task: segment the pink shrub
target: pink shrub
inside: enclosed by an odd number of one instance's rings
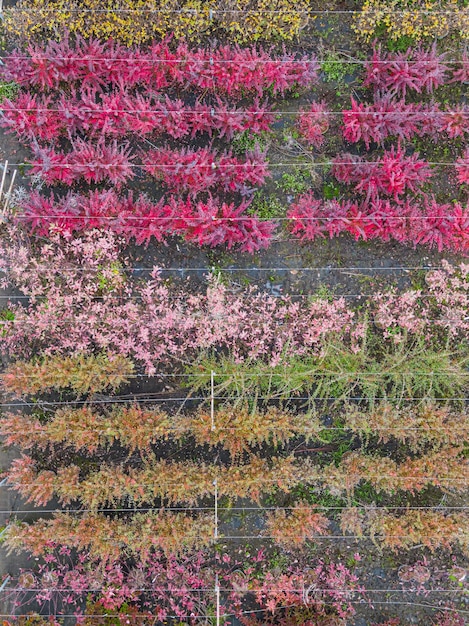
[[[469,184],[469,148],[467,148],[464,153],[462,157],[458,158],[455,165],[457,173],[457,176],[459,184]]]
[[[461,67],[457,68],[453,73],[453,78],[451,82],[455,82],[468,83],[469,81],[469,55],[465,51],[462,56],[461,63]]]
[[[464,137],[464,135],[469,133],[469,107],[464,105],[460,105],[452,107],[452,111],[443,112],[439,120],[438,130],[447,134],[450,139],[460,137]]]
[[[101,88],[110,85],[130,88],[144,86],[161,92],[171,85],[234,95],[249,93],[261,96],[270,89],[276,94],[283,94],[296,85],[311,86],[318,81],[318,64],[314,55],[299,58],[285,52],[278,56],[272,56],[260,47],[243,48],[228,45],[206,49],[191,49],[184,43],[179,44],[172,53],[168,41],[154,43],[147,51],[137,47],[127,48],[110,40],[103,42],[95,39],[87,41],[78,36],[73,46],[67,36],[59,43],[51,41],[43,48],[31,44],[27,49],[28,59],[22,50],[15,50],[5,60],[5,66],[2,70],[2,77],[26,87],[37,87],[41,89],[57,89],[65,83],[77,83],[94,88]]]
[[[366,71],[365,86],[372,86],[376,89],[383,90],[395,95],[400,94],[405,96],[408,89],[420,93],[424,91],[431,92],[436,88],[446,82],[446,73],[449,69],[444,63],[445,54],[438,55],[435,43],[430,50],[426,51],[421,48],[409,49],[405,52],[389,53],[383,53],[380,47],[375,46],[372,59],[365,64]]]
[[[95,145],[80,139],[76,139],[73,144],[71,153],[55,152],[53,148],[41,148],[37,145],[34,149],[34,160],[32,164],[32,174],[39,174],[48,185],[58,182],[69,184],[83,177],[87,183],[95,183],[107,180],[117,186],[134,176],[131,162],[133,157],[130,153],[130,146],[126,144],[118,146],[117,141],[107,144],[101,139]]]
[[[389,150],[385,151],[380,161],[371,163],[351,154],[342,154],[335,158],[332,172],[339,181],[346,183],[356,183],[354,189],[356,193],[365,194],[367,202],[382,193],[393,196],[395,201],[400,201],[403,194],[408,190],[415,193],[419,192],[422,184],[431,177],[431,170],[426,162],[418,159],[418,153],[406,157],[402,148],[398,146],[396,150],[394,146]]]
[[[244,162],[234,157],[228,151],[218,157],[216,153],[208,148],[175,150],[164,148],[157,151],[146,152],[141,155],[145,170],[162,182],[172,191],[187,191],[192,197],[214,186],[219,186],[227,191],[249,191],[249,185],[259,186],[263,184],[268,173],[267,164],[260,152],[247,153]]]
[[[48,235],[52,229],[58,229],[65,233],[85,231],[91,228],[104,228],[123,236],[127,240],[134,239],[137,244],[147,244],[153,236],[158,241],[163,241],[169,236],[178,235],[187,241],[192,241],[200,245],[216,246],[225,245],[230,248],[238,244],[241,250],[252,252],[269,246],[275,227],[273,222],[259,220],[258,217],[246,215],[247,202],[237,206],[220,202],[213,198],[205,202],[194,203],[189,199],[185,201],[176,197],[171,197],[168,201],[162,200],[155,205],[142,195],[135,201],[131,193],[123,198],[119,198],[112,190],[102,192],[94,191],[88,197],[70,193],[61,201],[55,202],[34,192],[23,206],[23,217],[19,218],[24,223],[29,224],[39,234]]]
[[[292,221],[290,226],[291,232],[303,240],[314,240],[317,236],[324,237],[327,233],[331,238],[342,232],[348,232],[356,239],[366,240],[376,238],[386,241],[393,240],[403,243],[410,243],[414,245],[425,245],[441,251],[445,249],[465,252],[469,251],[469,207],[464,208],[458,202],[454,205],[439,204],[432,198],[425,197],[421,207],[409,202],[394,204],[389,201],[378,198],[358,204],[356,203],[318,200],[310,194],[303,194],[290,208],[286,216]]]
[[[406,104],[403,100],[395,101],[389,96],[381,96],[374,99],[374,104],[357,103],[352,96],[351,101],[352,109],[343,111],[343,120],[344,124],[343,133],[344,138],[351,143],[363,140],[368,150],[372,141],[382,146],[385,139],[391,136],[395,136],[399,139],[409,139],[416,135],[423,135],[422,122],[427,117],[432,128],[432,134],[436,134],[434,125],[438,123],[439,111],[437,107],[424,107],[419,104]]]
[[[215,134],[230,140],[236,132],[247,131],[256,134],[269,130],[275,116],[265,104],[256,100],[246,107],[237,108],[218,98],[214,106],[209,106],[197,100],[193,106],[188,106],[180,99],[156,98],[152,95],[132,94],[119,90],[97,97],[97,92],[87,88],[79,93],[62,95],[55,101],[49,96],[31,96],[28,92],[20,94],[14,102],[6,101],[1,125],[16,133],[22,140],[33,141],[40,139],[57,142],[62,135],[72,137],[78,133],[85,133],[89,136],[99,138],[105,136],[123,137],[132,133],[142,135],[153,134],[157,136],[166,133],[172,138],[193,137],[200,133]]]
[[[297,122],[298,131],[303,139],[309,144],[317,148],[321,147],[324,141],[324,135],[329,128],[329,121],[327,111],[327,103],[324,101],[316,103],[313,103],[309,108],[300,110]]]

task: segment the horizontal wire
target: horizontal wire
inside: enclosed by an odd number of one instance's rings
[[[383,589],[377,588],[366,589],[361,587],[356,590],[351,589],[321,588],[315,588],[310,595],[314,597],[314,592],[319,594],[325,592],[331,592],[340,594],[361,593],[367,593],[371,592],[376,593],[392,592],[403,593],[411,593],[410,589],[394,588]],[[80,592],[75,591],[67,587],[61,588],[51,587],[53,588],[26,588],[28,587],[12,588],[7,587],[0,590],[4,593],[10,592],[21,593],[38,592],[47,591],[80,593],[83,592],[109,590],[109,587],[87,588],[80,588]],[[162,589],[159,585],[155,585],[155,588],[131,588],[131,592],[148,592],[161,593],[161,591],[173,592],[177,591],[190,593],[209,592],[214,592],[214,587],[204,588],[196,588],[192,589],[171,587]],[[467,593],[463,588],[457,589],[430,589],[426,591],[441,593],[452,593],[456,592]],[[304,593],[307,589],[282,589],[275,585],[275,591],[283,591],[300,594]],[[255,591],[242,592],[231,588],[224,588],[220,587],[219,591],[225,593],[255,593]]]
[[[406,505],[398,506],[384,506],[362,504],[358,504],[354,506],[328,506],[316,504],[310,506],[272,507],[261,506],[253,507],[227,507],[217,506],[217,511],[226,511],[230,512],[237,511],[250,511],[303,510],[309,510],[312,508],[320,510],[347,510],[351,509],[388,510],[437,510],[441,511],[452,510],[468,510],[469,506],[450,506],[444,505],[422,506],[410,506]],[[1,514],[28,514],[35,513],[39,514],[46,513],[78,513],[121,512],[125,512],[129,511],[136,512],[161,511],[214,511],[214,506],[209,507],[139,507],[138,510],[134,507],[112,508],[80,509],[59,509],[9,510],[0,511]]]
[[[358,10],[325,10],[303,9],[299,10],[293,9],[284,9],[280,10],[268,9],[254,9],[250,10],[242,9],[221,9],[208,7],[201,10],[193,9],[177,9],[117,8],[102,9],[94,8],[89,9],[78,7],[69,6],[51,7],[44,6],[39,9],[32,7],[12,7],[4,9],[12,13],[21,12],[49,12],[60,13],[64,11],[71,12],[96,13],[160,13],[164,14],[168,13],[185,14],[213,13],[270,14],[286,14],[291,13],[323,15],[336,14],[340,15],[349,14],[382,15],[386,13],[386,9],[367,9],[366,12]],[[391,7],[387,12],[397,15],[420,14],[436,15],[465,13],[464,9],[429,9],[417,8],[410,10],[402,10]]]
[[[323,114],[333,116],[341,116],[345,113],[354,113],[363,117],[371,117],[378,116],[388,118],[395,117],[400,120],[407,117],[411,117],[418,113],[426,118],[437,117],[444,115],[450,115],[464,118],[469,116],[469,110],[446,109],[439,111],[386,111],[382,112],[378,111],[355,111],[351,109],[344,109],[340,111],[319,111],[321,112],[304,111],[300,109],[292,111],[285,111],[273,109],[269,110],[241,109],[233,108],[223,111],[223,115],[257,114],[258,115],[291,115],[296,116],[300,114],[307,116],[315,116]],[[187,115],[192,116],[201,115],[197,110],[172,109],[162,106],[162,108],[145,110],[137,109],[86,108],[82,107],[78,109],[80,113],[92,113],[96,114],[107,113],[115,114],[122,113],[129,113],[146,115],[150,113],[166,114],[171,113],[183,116]],[[45,107],[47,108],[35,107],[24,108],[16,107],[10,107],[7,112],[25,112],[29,113],[68,112],[65,106],[61,108]],[[212,118],[216,112],[216,108],[209,105],[203,105],[213,110]],[[370,106],[374,106],[374,103],[364,103]],[[0,108],[0,114],[3,114],[3,109]],[[210,111],[203,111],[207,113]]]
[[[469,611],[436,605],[412,602],[396,601],[387,600],[385,601],[373,601],[372,603],[378,605],[394,605],[417,606],[429,609],[436,609],[441,612],[452,612],[458,614],[469,614]],[[235,613],[222,613],[219,618],[236,617],[242,615],[264,612],[271,612],[267,609],[258,609],[260,610],[242,611]],[[166,619],[170,618],[175,619],[206,619],[211,616],[203,615],[192,615],[167,615]],[[40,613],[41,617],[53,617],[76,618],[78,614],[44,613]],[[123,613],[113,614],[105,613],[104,618],[116,618],[129,617],[136,618],[135,614],[127,614]],[[103,619],[103,614],[98,615],[97,614],[80,614],[81,617]],[[368,602],[364,599],[356,601],[347,599],[347,604],[364,604]],[[276,606],[276,611],[296,607],[299,605],[295,604],[286,606]],[[13,617],[31,617],[31,613],[27,614],[14,614]],[[360,589],[355,590],[353,589],[348,593],[353,594],[360,594]],[[0,617],[12,618],[12,614],[0,614]]]
[[[131,57],[123,58],[112,56],[105,56],[106,52],[101,56],[71,56],[63,57],[50,53],[43,56],[20,55],[14,54],[0,57],[0,61],[4,62],[21,60],[42,61],[65,61],[80,62],[84,64],[84,69],[87,69],[86,63],[91,62],[106,63],[108,69],[109,63],[124,62],[130,66],[150,65],[160,63],[164,65],[179,64],[186,64],[192,66],[202,65],[206,69],[213,68],[214,64],[234,64],[249,73],[254,72],[252,68],[258,65],[277,65],[281,66],[285,64],[291,65],[297,64],[304,66],[310,63],[317,63],[319,70],[323,62],[314,55],[310,56],[306,53],[305,58],[287,58],[278,56],[269,58],[250,58],[245,60],[216,58],[211,57],[203,59],[187,57],[174,58],[142,57]],[[368,65],[372,66],[381,65],[392,65],[396,63],[396,59],[384,60],[371,58],[365,59],[352,58],[348,59],[338,58],[334,60],[334,64]],[[428,65],[434,66],[435,60],[406,60],[407,65],[411,66],[418,63],[418,67]],[[218,52],[217,48],[212,49],[202,48],[193,48],[190,53],[204,53],[216,56]],[[437,63],[443,65],[452,64],[464,64],[464,59],[444,59]],[[80,81],[80,77],[68,79],[63,79],[63,82],[73,82]],[[196,87],[193,83],[189,82],[189,85]],[[176,79],[174,84],[178,84]]]
[[[410,475],[400,476],[393,474],[388,475],[384,474],[374,474],[368,473],[365,475],[351,472],[347,474],[347,478],[361,478],[364,480],[372,479],[390,478],[401,481],[412,480],[422,481],[427,480],[431,480],[458,483],[465,483],[469,481],[469,474],[460,478],[433,476],[429,475],[415,476]],[[37,486],[37,483],[7,483],[5,486],[17,489],[23,487],[32,487]],[[225,466],[226,469],[245,469],[250,464],[240,464],[242,465]],[[310,479],[312,480],[304,479],[307,484],[322,482],[322,478]],[[277,484],[280,479],[266,479],[262,478],[263,482]],[[232,479],[232,483],[236,483],[243,482],[243,478]],[[187,481],[186,485],[197,485],[197,482]],[[224,466],[210,465],[206,467],[220,468]],[[139,509],[131,509],[137,514]],[[99,474],[100,470],[96,470],[95,474]],[[111,469],[115,466],[109,466]],[[86,482],[86,477],[83,482]],[[387,459],[389,457],[382,457]]]
[[[171,402],[180,401],[185,402],[192,401],[208,401],[211,396],[199,397],[175,397],[160,398],[154,397],[138,398],[135,394],[130,397],[125,399],[119,397],[108,400],[97,399],[93,400],[88,399],[83,401],[76,400],[72,401],[46,401],[42,400],[35,403],[26,401],[13,403],[11,402],[1,402],[0,407],[13,406],[24,407],[44,406],[48,405],[52,406],[65,405],[112,404],[136,402]],[[313,402],[337,401],[338,397],[327,397],[323,398],[295,396],[284,397],[280,392],[269,396],[256,396],[256,400],[269,400],[276,399],[297,401],[302,400]],[[418,400],[425,400],[449,402],[460,401],[469,401],[469,397],[434,397],[422,396],[388,397],[387,395],[386,400],[397,400],[401,401]],[[354,397],[348,397],[347,400],[352,401],[369,400],[368,396],[358,396]],[[226,400],[230,397],[224,396],[214,396],[214,400]]]
[[[204,168],[212,172],[221,169],[231,169],[237,167],[243,168],[252,167],[260,168],[269,167],[291,167],[296,166],[311,167],[315,166],[319,167],[342,166],[354,166],[382,165],[384,160],[372,161],[361,161],[355,162],[351,160],[343,162],[332,161],[322,162],[302,162],[264,163],[254,164],[250,163],[226,164],[217,164],[216,167],[202,163],[190,163],[191,169]],[[9,167],[19,167],[23,166],[38,167],[43,167],[48,169],[57,168],[62,168],[67,169],[77,167],[83,167],[87,165],[94,165],[92,161],[84,163],[62,163],[47,165],[41,162],[36,162],[8,163]],[[124,167],[134,167],[142,169],[146,167],[156,167],[163,169],[175,170],[175,174],[180,166],[176,161],[176,165],[161,165],[158,163],[127,163]],[[457,161],[447,162],[425,161],[425,165],[454,166]],[[111,164],[100,166],[104,169],[109,169],[117,166]]]
[[[326,371],[309,374],[304,374],[303,378],[306,380],[310,377],[329,376],[339,379],[348,378],[373,379],[382,377],[381,373],[374,374],[355,372],[335,372]],[[253,373],[239,374],[219,373],[221,374],[214,373],[213,378],[217,378],[238,380],[239,378],[248,379],[253,379],[262,378],[266,376],[280,376],[281,372],[277,373],[273,367],[269,365],[269,371],[259,374]],[[206,373],[182,374],[157,374],[150,376],[142,373],[128,374],[124,375],[126,379],[144,378],[153,379],[160,377],[164,377],[210,378],[211,372],[207,370]],[[408,376],[416,374],[429,376],[433,377],[437,374],[443,374],[454,371],[450,368],[434,371],[422,370],[400,371],[399,375],[404,376]],[[23,380],[36,379],[38,375],[34,373],[30,374],[18,372],[14,374],[16,380]],[[108,373],[107,378],[111,380],[116,377],[120,378],[123,375],[119,373]],[[469,371],[458,373],[458,377],[469,377]],[[314,356],[319,360],[320,356]],[[3,376],[0,373],[0,381]]]
[[[241,272],[248,271],[323,271],[329,272],[334,271],[340,272],[345,271],[405,271],[426,271],[445,270],[445,267],[440,265],[421,265],[419,266],[371,266],[367,267],[363,266],[342,266],[338,267],[330,266],[319,266],[299,267],[295,266],[287,267],[216,267],[217,271]],[[173,271],[210,271],[216,268],[212,265],[201,267],[164,267],[160,266],[140,267],[121,267],[117,269],[120,273],[142,271],[152,271],[156,269],[160,272]],[[72,267],[57,267],[58,272],[78,272],[97,271],[97,268],[89,267],[74,266]],[[39,267],[54,267],[54,264],[50,262],[47,263],[41,262]],[[0,268],[0,273],[6,273],[6,269]],[[114,273],[117,268],[113,268]],[[101,267],[98,271],[102,271]]]
[[[278,295],[267,293],[261,293],[256,295],[257,298],[262,297],[277,299],[283,298],[290,300],[300,298],[313,298],[317,295],[315,293],[307,294],[282,294]],[[8,295],[0,295],[0,299],[6,299],[10,300],[19,299],[31,299],[40,300],[47,297],[46,296]],[[345,294],[341,295],[337,294],[331,294],[336,299],[359,298],[369,298],[369,294],[360,293],[362,294]],[[143,299],[143,296],[129,295],[125,300],[138,300]],[[19,320],[0,320],[0,324],[5,323],[12,324],[19,323]],[[89,300],[106,300],[107,296],[92,296]],[[419,294],[419,299],[435,297],[431,294]],[[427,321],[438,321],[430,319]],[[183,273],[185,270],[181,270]]]
[[[185,219],[189,222],[207,222],[209,218],[214,222],[241,222],[258,217],[255,214],[238,217],[226,217],[210,216],[200,217],[196,216],[188,218],[176,216],[159,217],[147,216],[136,216],[129,214],[125,216],[119,215],[76,215],[69,213],[62,214],[12,214],[13,219],[29,219],[36,218],[59,219],[72,221],[75,220],[94,220],[105,219],[117,221],[117,225],[124,225],[126,220],[131,221],[145,220],[150,222],[161,221],[167,222],[172,220]],[[343,222],[364,221],[379,222],[405,220],[403,221],[416,220],[447,220],[451,221],[452,216],[434,216],[430,215],[410,216],[375,215],[371,215],[316,217],[271,217],[266,220],[260,221],[273,222],[312,222],[316,221],[333,222],[334,220]],[[134,229],[146,229],[146,227],[133,226]],[[282,268],[280,269],[297,269],[296,268]],[[317,268],[310,268],[313,271]],[[163,272],[165,268],[161,268]]]
[[[288,535],[288,539],[303,539],[308,541],[315,540],[349,540],[351,541],[377,538],[381,536],[378,532],[377,534],[349,535],[311,535],[307,536],[303,535]],[[235,536],[219,535],[216,539],[221,541],[228,540],[265,540],[278,540],[278,536],[271,536],[259,534],[260,535],[239,536],[233,535]],[[386,535],[386,539],[397,539],[410,538],[408,533],[404,535]],[[191,539],[208,539],[207,535],[203,535],[199,536],[195,535],[190,535]],[[52,537],[50,540],[53,541]]]

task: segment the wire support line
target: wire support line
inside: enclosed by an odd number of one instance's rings
[[[469,611],[466,610],[423,603],[387,600],[385,601],[372,601],[372,605],[402,605],[414,607],[417,606],[429,609],[436,609],[442,612],[452,612],[458,614],[465,614],[469,615]],[[257,609],[259,610],[241,611],[234,613],[224,613],[220,615],[221,619],[236,617],[243,615],[259,613],[265,612],[269,613],[269,609]],[[207,620],[207,615],[197,615],[191,614],[189,615],[167,615],[165,619],[200,619]],[[40,613],[41,617],[47,617],[76,618],[77,614],[47,613]],[[127,614],[123,613],[115,614],[106,613],[105,618],[119,618],[130,617],[135,619],[135,614]],[[103,620],[103,614],[86,614],[80,614],[80,617],[89,618],[94,618]],[[366,604],[368,600],[364,599],[356,600],[347,599],[347,604]],[[298,607],[298,604],[276,607],[276,611],[291,608]],[[21,617],[31,618],[31,614],[18,614],[13,615],[14,618]],[[348,594],[360,594],[360,589],[351,589]],[[7,614],[0,614],[0,617],[12,618],[11,613]],[[241,591],[236,593],[242,593]]]
[[[181,14],[185,15],[190,14],[196,15],[209,13],[234,14],[279,14],[284,15],[290,13],[297,14],[320,15],[361,15],[364,11],[356,10],[336,9],[326,10],[304,9],[300,10],[294,9],[285,9],[281,10],[269,9],[221,9],[215,8],[202,10],[192,9],[174,9],[126,8],[111,8],[107,9],[89,8],[89,9],[73,6],[68,6],[52,7],[44,6],[39,9],[32,7],[9,7],[4,10],[14,13],[42,12],[61,13],[64,11],[70,12],[91,13],[134,13]],[[451,15],[468,12],[455,9],[430,9],[416,8],[411,10],[395,9],[393,8],[387,11],[393,15],[411,15],[415,14],[438,15]],[[366,15],[383,15],[383,9],[367,9]]]
[[[289,300],[314,298],[318,296],[314,293],[308,294],[274,294],[263,292],[256,295],[256,297],[260,297]],[[33,299],[36,301],[47,301],[47,296],[5,295],[0,295],[0,299],[14,300],[18,299],[22,300],[27,299]],[[363,293],[359,294],[332,294],[337,300],[344,299],[360,299],[365,298],[369,299],[373,294],[366,294]],[[91,300],[95,301],[96,300],[100,301],[109,300],[108,296],[93,296],[92,297],[83,301],[82,304],[88,306]],[[0,320],[0,324],[7,325],[21,324],[21,320],[14,319],[16,320]],[[125,298],[127,300],[143,300],[143,296],[131,295]],[[419,300],[423,298],[434,298],[435,296],[431,294],[419,294]],[[430,321],[439,321],[437,320],[427,319]],[[186,270],[180,270],[183,272]]]
[[[450,510],[469,510],[469,506],[448,506],[444,505],[424,506],[378,506],[363,504],[364,505],[349,506],[345,505],[341,507],[320,505],[315,504],[310,507],[266,507],[262,506],[256,507],[222,507],[218,506],[218,511],[225,511],[229,512],[236,511],[246,512],[274,511],[280,510],[284,511],[295,510],[309,510],[312,508],[319,510],[365,510],[373,511],[385,510],[383,511],[433,510],[444,512]],[[0,511],[0,514],[7,514],[12,515],[27,514],[62,513],[66,514],[73,513],[95,513],[118,512],[132,512],[137,513],[155,511],[202,511],[213,512],[215,507],[142,507],[137,509],[128,507],[122,508],[71,509],[40,509],[7,511],[7,510]]]
[[[373,374],[347,371],[346,373],[332,372],[314,372],[310,374],[304,374],[303,379],[307,380],[312,377],[330,377],[340,380],[352,378],[356,379],[373,380],[381,378],[382,374]],[[204,373],[179,373],[175,374],[157,373],[151,376],[142,373],[126,374],[125,379],[145,378],[153,380],[158,377],[173,378],[205,378],[209,384],[211,376],[211,372],[207,371]],[[433,371],[414,369],[410,371],[400,371],[398,375],[407,376],[411,376],[415,374],[434,377],[436,373],[441,374],[445,374],[454,370],[439,369],[437,372]],[[248,373],[242,374],[242,379],[254,379],[263,378],[267,375],[278,375],[273,367],[266,365],[269,369],[268,374]],[[213,378],[229,379],[238,380],[239,375],[226,373],[214,373]],[[37,374],[20,373],[15,373],[15,379],[20,380],[37,379]],[[106,375],[109,380],[115,378],[121,378],[123,374],[117,373],[110,373]],[[458,377],[464,378],[469,377],[469,371],[458,373]],[[314,358],[321,359],[316,355],[311,355]],[[207,396],[208,400],[212,396]]]
[[[384,474],[376,474],[366,473],[366,475],[350,472],[346,477],[353,479],[360,478],[364,480],[375,479],[390,479],[398,481],[416,480],[417,481],[428,481],[432,480],[453,483],[469,483],[469,474],[459,478],[439,476],[423,475],[414,476],[410,475],[400,476],[393,474],[388,475]],[[23,487],[34,487],[38,483],[12,483],[7,486],[16,489]],[[264,483],[278,484],[281,479],[269,479],[261,478]],[[302,481],[309,484],[325,482],[320,478],[308,481],[306,478]],[[225,466],[231,469],[244,469],[249,464],[240,464],[242,465]],[[231,480],[230,484],[243,483],[243,478]],[[193,486],[198,484],[196,482],[188,481],[185,484]],[[207,489],[205,493],[210,494],[214,492]],[[224,466],[211,466],[216,468]],[[133,511],[138,513],[138,508]]]
[[[313,167],[348,166],[346,165],[355,166],[382,165],[384,161],[349,161],[340,162],[335,161],[313,162],[303,162],[259,163],[214,164],[215,168],[204,163],[191,163],[191,169],[203,168],[215,171],[224,169],[243,168],[251,168],[294,167],[303,166],[308,168]],[[46,170],[57,168],[70,169],[77,167],[77,163],[59,163],[48,166],[41,162],[32,162],[12,163],[8,162],[10,167],[42,167]],[[167,169],[172,172],[177,170],[177,163],[174,165],[165,165],[158,163],[127,163],[126,167],[140,168],[151,167],[163,169]],[[447,162],[435,161],[425,161],[425,165],[438,166],[454,166],[456,161]],[[104,169],[111,169],[116,167],[113,163],[99,166]],[[94,162],[80,162],[79,166],[84,167],[90,165],[94,166]]]
[[[200,397],[168,397],[164,398],[152,397],[139,398],[137,393],[124,399],[119,397],[112,399],[96,399],[65,401],[48,401],[40,400],[36,402],[4,402],[0,403],[0,407],[9,407],[62,406],[83,405],[106,404],[158,402],[174,402],[178,401],[185,402],[203,401],[207,402],[210,401],[210,396]],[[256,396],[256,400],[272,400],[276,399],[286,401],[286,400],[301,401],[320,402],[333,401],[337,402],[341,398],[333,397],[327,397],[321,398],[306,396],[283,396],[281,392],[270,396]],[[386,397],[386,400],[410,401],[417,400],[430,400],[433,402],[443,401],[441,402],[469,401],[469,397],[449,397],[408,396],[406,397]],[[368,396],[355,396],[346,398],[349,401],[358,401],[369,400]],[[226,401],[230,399],[228,396],[213,396],[217,400],[222,400]]]
[[[322,588],[314,589],[319,593],[329,592],[348,595],[352,593],[402,593],[411,593],[410,589],[394,588],[361,588],[356,590],[350,589]],[[7,587],[4,589],[0,589],[0,592],[8,593],[34,593],[47,591],[58,592],[72,592],[71,588],[61,587],[26,588],[28,587],[16,588]],[[213,587],[206,588],[202,587],[192,589],[171,587],[162,590],[170,592],[175,591],[191,593],[213,593]],[[454,589],[430,589],[431,593],[456,593],[460,592],[466,595],[466,590],[462,588]],[[154,588],[131,588],[135,592],[147,592],[160,593],[162,589],[159,585]],[[97,592],[109,589],[106,587],[99,587],[81,588],[79,592],[74,593]],[[282,589],[276,586],[274,590],[302,594],[307,590],[305,589]],[[227,593],[246,593],[229,587],[225,588],[220,587],[220,592]]]
[[[445,109],[438,111],[403,111],[399,112],[393,111],[355,111],[347,109],[339,111],[321,111],[320,115],[341,116],[345,113],[353,113],[361,117],[373,117],[394,118],[401,119],[407,117],[411,118],[417,114],[425,118],[440,117],[444,115],[450,115],[464,118],[469,117],[469,110]],[[146,115],[150,113],[163,114],[173,113],[182,116],[200,116],[199,112],[195,110],[174,109],[168,108],[162,104],[161,108],[155,109],[116,109],[99,107],[93,108],[80,107],[79,112],[84,113],[100,114],[104,113],[119,114],[128,113]],[[237,115],[244,114],[270,116],[281,115],[297,116],[300,112],[306,116],[318,116],[317,112],[294,110],[285,111],[273,109],[269,110],[242,109],[234,108],[223,111],[223,115]],[[14,107],[8,109],[9,112],[43,113],[56,112],[68,112],[66,107],[58,108],[46,107],[42,108],[38,106],[26,108]],[[209,113],[212,117],[217,113],[215,107],[205,104],[207,110],[203,112]],[[0,116],[5,117],[1,108],[0,109]],[[371,106],[375,103],[363,103]],[[8,164],[15,165],[13,162]]]
[[[193,49],[192,52],[204,52],[213,56],[203,59],[187,57],[176,58],[152,57],[145,58],[141,57],[129,57],[125,58],[112,56],[106,56],[105,52],[102,57],[82,56],[70,56],[64,57],[53,54],[47,54],[43,56],[15,55],[0,56],[0,60],[4,63],[10,60],[55,61],[80,62],[84,64],[91,62],[100,62],[105,63],[107,68],[112,63],[123,62],[131,66],[142,66],[160,63],[164,65],[179,64],[188,64],[191,68],[200,64],[205,70],[219,64],[234,65],[243,68],[243,61],[233,59],[213,58],[217,53],[217,48],[207,49],[198,47]],[[252,66],[269,65],[298,64],[304,66],[309,62],[318,62],[320,67],[321,62],[314,53],[309,59],[306,53],[303,58],[288,58],[288,53],[286,58],[279,56],[268,58],[260,58],[250,59],[247,63],[249,67],[248,72],[252,72]],[[353,65],[392,65],[393,60],[382,60],[370,58],[362,59],[355,58],[347,59],[339,58],[334,60],[334,64]],[[463,65],[463,59],[444,59],[442,65]],[[419,60],[417,65],[429,65],[434,66],[435,60]],[[75,82],[81,80],[78,78],[63,81],[66,82]],[[409,66],[416,62],[408,61]]]
[[[237,272],[252,271],[265,271],[269,272],[276,271],[325,271],[329,272],[334,271],[340,272],[357,271],[361,272],[368,271],[427,271],[444,270],[445,267],[438,265],[421,265],[419,266],[367,266],[320,266],[316,267],[312,266],[286,266],[268,267],[264,266],[260,267],[216,267],[217,271]],[[201,267],[165,267],[159,266],[137,267],[121,267],[116,269],[122,273],[144,271],[154,271],[156,268],[159,272],[174,271],[193,271],[197,272],[204,271],[210,271],[215,269],[214,265],[209,265]],[[59,273],[66,272],[89,272],[87,271],[97,272],[96,268],[90,267],[72,266],[74,267],[61,267],[57,268]],[[54,263],[40,263],[40,267],[54,267]],[[0,273],[6,273],[5,268],[0,268]],[[458,268],[458,263],[454,265]]]
[[[321,221],[327,223],[337,221],[344,223],[357,221],[381,222],[391,221],[395,222],[404,221],[418,221],[422,220],[445,221],[450,222],[454,220],[453,215],[435,217],[431,215],[408,216],[378,215],[372,215],[354,216],[332,216],[328,217],[324,216],[316,217],[273,217],[260,221],[273,222],[287,222],[291,223],[300,222],[308,222]],[[126,220],[131,221],[168,222],[175,219],[179,219],[183,220],[186,218],[175,216],[139,216],[130,214],[124,215],[76,215],[72,213],[56,214],[32,214],[12,214],[12,219],[61,219],[66,221],[81,220],[79,219],[92,221],[102,219],[115,220],[119,226],[125,224]],[[246,215],[241,217],[195,216],[188,219],[191,224],[198,221],[205,224],[210,218],[212,222],[243,222],[247,219],[251,219],[256,217],[256,215]],[[146,229],[146,227],[133,226],[134,229]],[[417,269],[426,269],[421,267]],[[310,268],[314,270],[318,268]]]

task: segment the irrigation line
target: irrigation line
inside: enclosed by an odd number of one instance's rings
[[[469,116],[469,108],[464,110],[450,109],[438,111],[404,111],[400,112],[390,111],[386,112],[374,111],[354,111],[350,109],[346,109],[339,111],[321,111],[320,114],[324,114],[332,116],[341,116],[345,113],[354,113],[364,117],[371,116],[369,117],[377,116],[401,119],[404,117],[413,117],[416,113],[424,116],[425,118],[440,117],[444,115],[459,116],[465,118]],[[139,109],[84,108],[79,109],[79,113],[92,113],[96,114],[107,113],[117,114],[118,113],[128,113],[145,115],[149,113],[158,113],[164,115],[170,113],[177,114],[181,116],[190,115],[194,116],[199,114],[196,110],[186,109],[171,109],[166,107],[157,109],[148,109],[143,111]],[[272,110],[239,109],[234,108],[222,112],[231,115],[250,114],[265,115],[263,116],[288,115],[297,116],[300,112],[304,115],[309,116],[317,116],[318,112],[304,111],[300,109],[292,111]],[[23,108],[13,107],[7,110],[9,111],[33,113],[64,112],[68,112],[66,107],[58,108],[43,108],[37,107]],[[209,108],[212,118],[215,114],[217,109],[209,107],[211,105],[204,105]],[[0,115],[4,115],[0,104]],[[371,106],[375,103],[364,103]]]

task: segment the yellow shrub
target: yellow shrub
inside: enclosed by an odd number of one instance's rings
[[[202,37],[217,31],[225,32],[234,42],[245,43],[261,40],[292,40],[307,25],[310,0],[300,0],[293,5],[289,0],[182,0],[107,0],[103,2],[99,0],[53,0],[49,2],[42,0],[19,0],[15,7],[5,12],[4,27],[7,35],[27,39],[38,37],[60,39],[65,29],[85,37],[112,38],[126,45],[139,44],[171,34],[176,38],[183,37],[190,41],[197,41]]]
[[[452,32],[458,33],[462,38],[469,38],[469,8],[463,8],[457,0],[365,0],[361,12],[354,19],[353,29],[362,38],[367,41],[374,39],[378,28],[384,28],[388,37],[394,40],[404,36],[411,37],[418,41],[433,37],[441,38]]]

